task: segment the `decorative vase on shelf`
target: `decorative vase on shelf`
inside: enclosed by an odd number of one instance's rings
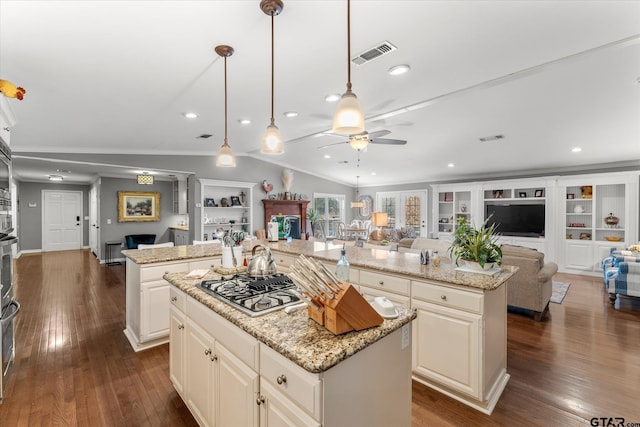
[[[612,228],[616,228],[619,223],[619,218],[613,215],[613,213],[611,213],[603,219],[606,225]]]
[[[574,213],[584,213],[585,210],[583,205],[576,205],[574,208]]]

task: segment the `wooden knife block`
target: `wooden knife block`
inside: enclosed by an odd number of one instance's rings
[[[341,291],[336,296],[333,300],[328,300],[320,310],[308,305],[308,314],[313,320],[322,325],[331,332],[336,335],[355,330],[358,331],[382,324],[384,320],[357,290],[351,284],[340,282]]]

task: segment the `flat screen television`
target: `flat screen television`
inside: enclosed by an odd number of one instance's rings
[[[545,205],[539,204],[492,204],[486,206],[486,214],[485,218],[489,218],[488,223],[489,225],[493,223],[497,225],[496,231],[505,236],[536,237],[544,236],[545,232]]]

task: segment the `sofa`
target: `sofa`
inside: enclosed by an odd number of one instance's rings
[[[438,252],[439,257],[448,257],[448,250],[451,244],[449,241],[438,239],[434,239],[423,237],[418,237],[414,239],[410,239],[410,244],[408,245],[402,240],[398,244],[398,252],[420,253],[422,249],[428,249]]]
[[[605,286],[611,302],[614,305],[618,295],[640,297],[640,258],[634,253],[628,251],[612,249],[609,257],[605,258],[602,263],[604,275]]]
[[[518,246],[502,245],[502,264],[519,267],[519,271],[514,274],[507,282],[507,306],[523,309],[534,313],[534,321],[541,321],[548,311],[548,307],[552,293],[552,276],[558,271],[557,263],[544,261],[544,254],[533,249]]]

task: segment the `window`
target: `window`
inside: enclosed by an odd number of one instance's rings
[[[314,193],[313,204],[314,202],[314,207],[317,211],[319,216],[319,228],[326,234],[322,237],[337,237],[338,223],[345,221],[345,195],[341,194],[336,194]]]

